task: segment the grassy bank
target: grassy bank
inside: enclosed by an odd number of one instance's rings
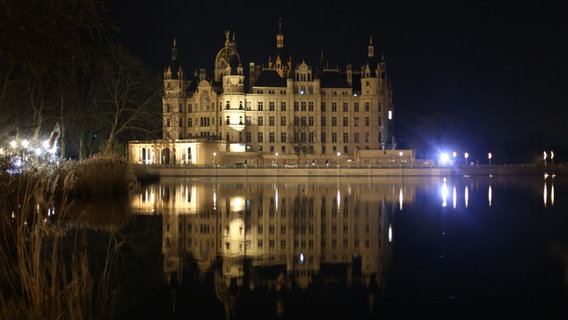
[[[29,167],[16,171],[7,160],[0,162],[0,307],[0,319],[114,319],[116,305],[119,298],[119,283],[113,272],[122,243],[111,231],[103,237],[100,232],[94,236],[92,230],[77,222],[86,214],[97,215],[97,213],[78,213],[71,210],[73,201],[104,196],[117,196],[127,194],[148,178],[143,170],[134,170],[125,159],[118,157],[95,157],[82,161],[63,161],[57,164]],[[128,215],[127,211],[113,215]]]

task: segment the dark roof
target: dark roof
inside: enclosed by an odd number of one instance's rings
[[[336,71],[323,71],[325,72],[321,73],[319,77],[321,82],[321,87],[324,88],[345,88],[349,87],[345,76]]]
[[[281,77],[280,76],[275,70],[263,70],[257,81],[254,84],[254,86],[265,87],[286,87],[286,79]]]
[[[353,72],[352,79],[352,89],[354,93],[360,93],[362,88],[361,87],[361,78],[360,74],[354,73]]]

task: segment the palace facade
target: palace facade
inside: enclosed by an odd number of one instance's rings
[[[371,37],[367,46],[366,62],[357,68],[349,64],[342,68],[329,68],[322,56],[318,66],[308,65],[305,61],[297,62],[285,54],[284,37],[281,22],[276,37],[276,51],[263,66],[252,62],[245,68],[237,48],[234,34],[225,31],[225,43],[215,57],[212,77],[203,68],[189,76],[185,73],[178,58],[176,40],[173,41],[171,62],[164,72],[163,119],[163,139],[148,141],[129,141],[129,160],[134,163],[172,165],[245,165],[249,166],[323,164],[338,161],[371,165],[382,161],[376,159],[388,157],[400,161],[393,132],[393,120],[392,85],[387,75],[384,57],[378,57]],[[404,152],[413,157],[414,152]]]

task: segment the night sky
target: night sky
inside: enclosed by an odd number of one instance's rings
[[[345,1],[340,5],[333,1],[232,1],[198,1],[165,0],[161,1],[119,0],[110,2],[115,5],[123,32],[122,40],[150,66],[161,72],[170,60],[172,39],[177,39],[181,63],[186,72],[193,72],[196,67],[205,68],[211,75],[215,54],[223,47],[226,29],[236,33],[237,47],[246,68],[251,61],[264,65],[275,49],[275,37],[279,18],[283,19],[285,46],[295,62],[305,61],[315,67],[322,51],[330,66],[360,65],[365,59],[369,37],[373,37],[376,52],[385,55],[387,70],[393,85],[395,112],[401,118],[442,113],[458,121],[468,134],[455,144],[476,144],[475,139],[496,140],[524,139],[530,136],[540,136],[545,147],[568,146],[568,133],[565,92],[568,88],[568,17],[562,1],[428,1],[373,1],[372,8],[367,1]]]

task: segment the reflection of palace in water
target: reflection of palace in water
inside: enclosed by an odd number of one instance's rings
[[[149,186],[131,199],[132,212],[145,215],[155,215],[162,223],[162,245],[164,280],[169,284],[181,283],[184,278],[198,274],[201,281],[214,280],[216,295],[226,308],[234,310],[231,287],[244,288],[249,291],[264,292],[261,288],[278,293],[282,288],[307,289],[320,289],[330,283],[339,283],[347,287],[362,287],[379,294],[385,287],[392,260],[394,215],[405,214],[406,207],[415,208],[417,196],[446,209],[468,210],[470,199],[476,199],[475,205],[494,206],[493,197],[502,194],[505,189],[513,188],[531,189],[531,194],[542,196],[544,207],[555,207],[555,180],[553,176],[544,176],[544,187],[540,177],[523,177],[512,182],[509,177],[491,177],[474,178],[410,177],[341,177],[288,177],[270,178],[232,177],[191,179],[187,178],[163,178],[159,184]]]
[[[370,282],[382,284],[391,260],[390,227],[393,212],[400,209],[402,199],[413,201],[414,191],[412,185],[403,188],[400,178],[382,179],[380,184],[364,178],[323,179],[319,184],[316,179],[297,177],[285,179],[248,178],[213,180],[196,180],[180,179],[162,180],[160,185],[150,186],[134,198],[132,204],[134,212],[145,214],[161,214],[163,218],[163,239],[164,269],[167,281],[171,277],[180,280],[184,272],[184,257],[190,255],[198,264],[201,272],[211,269],[216,261],[222,260],[221,274],[226,286],[233,282],[253,288],[259,286],[274,286],[280,273],[300,288],[308,288],[315,278],[338,277],[350,285],[354,278],[367,286]]]

